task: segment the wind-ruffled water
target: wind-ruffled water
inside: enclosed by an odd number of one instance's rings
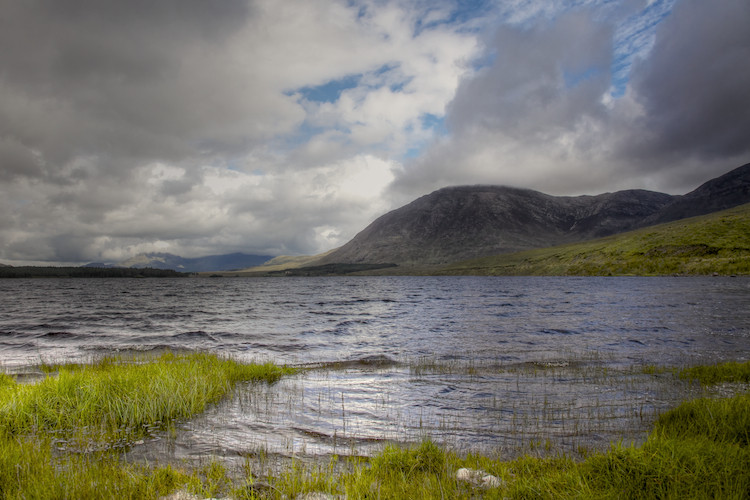
[[[238,457],[261,453],[314,457],[329,454],[370,454],[387,442],[411,442],[427,437],[462,452],[505,453],[533,449],[573,452],[607,446],[613,439],[641,440],[656,415],[697,391],[688,384],[676,382],[670,374],[654,374],[653,367],[668,367],[747,359],[750,354],[750,280],[743,278],[553,278],[461,277],[343,277],[339,278],[97,279],[0,280],[0,363],[6,371],[21,373],[40,362],[87,361],[103,354],[170,349],[210,351],[245,361],[270,361],[309,368],[272,386],[250,385],[203,415],[181,424],[178,436],[145,444],[132,452],[154,458],[217,455]]]

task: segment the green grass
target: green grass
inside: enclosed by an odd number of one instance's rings
[[[66,433],[72,437],[84,430],[88,437],[111,441],[137,437],[155,426],[202,412],[208,404],[218,401],[239,381],[275,381],[290,370],[272,365],[248,365],[206,354],[177,355],[169,353],[148,362],[124,363],[115,358],[106,358],[94,364],[44,367],[45,371],[56,371],[56,375],[31,385],[0,383],[0,435],[19,435],[36,431],[51,431]]]
[[[48,378],[33,384],[19,384],[6,374],[0,375],[0,498],[157,498],[181,487],[210,496],[228,486],[221,464],[210,464],[206,470],[180,471],[170,467],[150,468],[123,462],[116,450],[131,445],[137,439],[167,426],[176,419],[188,418],[221,399],[239,382],[273,382],[293,370],[271,364],[244,364],[207,354],[174,355],[169,353],[154,359],[126,360],[110,357],[89,365],[44,366]]]
[[[750,275],[750,203],[732,209],[704,216],[691,218],[590,241],[535,250],[493,256],[453,264],[442,269],[436,274],[461,275],[669,275],[673,274],[702,275],[717,273],[725,275]]]
[[[614,445],[609,451],[578,460],[563,456],[540,458],[526,456],[513,460],[478,455],[458,456],[429,441],[407,448],[389,446],[373,458],[339,462],[335,456],[328,465],[306,466],[297,462],[271,479],[255,477],[248,466],[244,477],[232,476],[222,463],[211,461],[193,469],[170,466],[153,467],[125,462],[117,451],[91,452],[54,452],[58,433],[76,434],[83,427],[97,429],[99,438],[117,437],[120,427],[152,426],[170,419],[188,417],[224,395],[239,381],[274,381],[290,371],[273,365],[245,365],[208,355],[166,355],[156,359],[132,363],[112,358],[91,365],[48,367],[49,378],[31,385],[16,384],[10,377],[0,375],[0,499],[37,498],[41,499],[158,498],[180,489],[205,497],[258,498],[294,498],[312,490],[345,496],[350,499],[595,498],[747,498],[750,491],[750,393],[722,399],[703,398],[686,402],[660,416],[645,443],[639,446]],[[722,376],[705,377],[696,367],[678,373],[708,383],[746,381],[747,364],[727,363],[710,367],[705,371]],[[496,487],[485,488],[457,480],[456,471],[466,467],[483,471],[501,480]]]
[[[687,368],[679,371],[678,375],[681,379],[688,380],[696,380],[705,385],[715,384],[727,382],[750,383],[750,361],[745,362],[728,362],[719,364],[698,366]]]

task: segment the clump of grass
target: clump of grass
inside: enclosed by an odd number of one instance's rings
[[[438,473],[442,471],[446,462],[445,453],[431,441],[427,440],[417,447],[409,449],[403,449],[393,446],[386,447],[383,452],[372,460],[371,466],[375,474],[389,475],[396,474],[409,478],[416,474],[433,473]]]
[[[715,400],[705,398],[687,402],[659,417],[652,435],[641,448],[616,446],[609,452],[586,461],[582,466],[589,484],[601,492],[619,492],[625,498],[745,498],[750,488],[750,449],[747,444],[750,431],[750,395],[744,394],[730,398]]]
[[[167,353],[149,362],[135,363],[122,363],[114,358],[106,358],[92,365],[72,365],[56,367],[58,373],[32,385],[13,385],[0,392],[0,433],[7,435],[19,435],[41,431],[74,434],[82,432],[100,436],[105,440],[119,440],[131,435],[135,437],[156,425],[163,425],[173,420],[188,417],[204,410],[208,404],[218,401],[240,381],[275,381],[290,370],[272,364],[248,365],[206,354],[175,355]]]
[[[729,398],[716,399],[704,398],[686,402],[659,417],[655,426],[655,432],[658,436],[676,439],[684,439],[702,437],[718,443],[727,443],[747,447],[750,441],[750,394],[745,393]]]
[[[4,389],[2,388],[6,387],[15,385],[15,380],[9,375],[5,373],[0,372],[0,389]]]
[[[696,380],[702,384],[707,385],[729,382],[750,383],[750,361],[745,362],[728,362],[712,365],[697,366],[684,369],[677,374],[682,380]]]
[[[80,444],[65,449],[88,452],[53,454],[53,445],[59,445],[60,437],[67,443],[83,440],[111,443],[115,441],[132,440],[175,419],[189,417],[224,396],[239,382],[250,381],[273,382],[293,370],[270,364],[244,364],[207,354],[178,355],[167,353],[157,358],[126,361],[109,357],[88,365],[70,365],[46,366],[47,378],[32,385],[16,384],[12,377],[0,373],[0,498],[158,498],[180,487],[209,496],[228,490],[231,485],[226,471],[221,464],[213,463],[194,472],[184,472],[168,467],[153,469],[123,462],[112,446],[84,447]]]

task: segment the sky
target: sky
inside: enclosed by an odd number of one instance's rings
[[[440,188],[453,185],[492,184],[529,188],[555,195],[597,194],[635,187],[682,195],[706,181],[750,161],[750,4],[744,0],[281,0],[0,0],[0,261],[4,264],[118,262],[143,252],[167,252],[189,257],[239,252],[267,255],[311,255],[341,246],[380,215]]]

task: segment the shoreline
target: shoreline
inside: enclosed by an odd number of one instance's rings
[[[594,451],[579,460],[563,454],[551,457],[524,455],[512,459],[470,454],[463,457],[437,446],[430,441],[405,447],[385,446],[381,452],[368,458],[331,455],[321,460],[319,456],[307,464],[293,456],[290,461],[281,460],[271,453],[243,457],[235,471],[219,458],[201,457],[191,467],[186,461],[181,464],[158,463],[156,467],[129,462],[129,452],[100,455],[96,452],[77,453],[59,452],[56,460],[61,461],[63,469],[82,467],[80,461],[91,453],[102,458],[104,466],[133,474],[140,475],[143,481],[154,481],[156,476],[169,476],[175,487],[178,483],[184,486],[171,491],[154,494],[153,498],[165,497],[186,488],[194,498],[203,498],[223,492],[234,492],[232,498],[282,498],[281,492],[289,498],[299,498],[302,493],[317,491],[327,495],[340,495],[345,490],[365,494],[363,482],[370,475],[386,474],[377,478],[369,477],[370,485],[374,481],[382,488],[396,487],[396,478],[390,476],[397,473],[403,476],[404,470],[420,469],[418,475],[435,487],[447,489],[456,492],[458,498],[481,491],[485,494],[507,492],[516,488],[528,488],[520,483],[530,480],[517,470],[523,463],[525,467],[540,467],[549,473],[562,466],[567,471],[582,470],[591,467],[594,462],[611,460],[615,456],[632,453],[636,454],[656,438],[653,429],[644,443],[637,446],[611,446],[608,451]],[[711,385],[704,394],[717,393],[721,396],[738,399],[740,408],[747,413],[749,400],[747,374],[740,385],[731,386]],[[497,478],[500,482],[489,488],[459,482],[454,475],[462,468],[480,471]],[[687,371],[678,372],[663,368],[655,371],[654,376],[682,377]],[[736,373],[750,372],[750,362],[720,365],[733,367]],[[48,438],[36,433],[35,453],[42,453]],[[277,462],[279,468],[270,476],[264,475],[264,468],[270,461]],[[413,466],[415,460],[418,465],[425,460],[432,460],[436,463],[420,470],[421,465]],[[58,373],[71,369],[85,372],[91,368],[61,368]],[[663,415],[669,415],[692,402],[686,402]],[[256,485],[265,484],[263,491],[248,485],[248,481]],[[0,386],[6,391],[9,383],[6,377]],[[656,421],[657,428],[665,418],[661,414]],[[84,470],[75,473],[93,474],[85,465]],[[420,490],[421,497],[432,498],[425,491]],[[144,361],[142,366],[149,367],[153,361]],[[52,373],[48,366],[40,372]],[[135,440],[131,446],[139,447],[139,440]],[[169,359],[182,363],[181,357]],[[739,392],[739,396],[728,396],[732,392]],[[0,406],[5,415],[8,406]],[[188,418],[200,418],[200,412]],[[360,498],[354,493],[347,498]],[[747,453],[746,444],[741,451]],[[684,375],[695,378],[700,375]]]

